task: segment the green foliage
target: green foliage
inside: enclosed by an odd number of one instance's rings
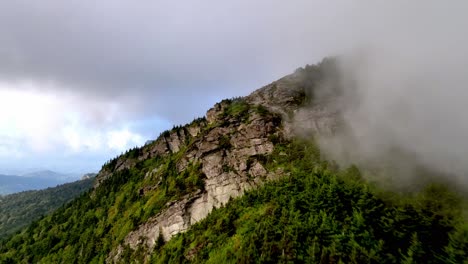
[[[270,114],[270,112],[262,105],[255,105],[254,109],[256,113],[257,113],[261,116],[266,116]]]
[[[271,263],[275,262],[310,263],[460,263],[467,260],[468,230],[465,225],[461,226],[462,200],[443,186],[432,184],[419,194],[410,197],[394,194],[393,199],[384,199],[378,196],[379,191],[372,188],[362,179],[356,166],[343,171],[331,171],[325,162],[319,162],[316,148],[300,141],[276,146],[275,154],[268,159],[269,168],[280,168],[291,173],[289,177],[266,184],[261,188],[249,192],[244,196],[228,203],[226,207],[214,210],[206,219],[195,225],[188,232],[175,237],[152,255],[152,263],[178,263],[182,262],[209,263]]]
[[[176,165],[183,153],[164,157],[160,157],[138,162],[134,167],[113,173],[112,177],[107,178],[97,189],[85,193],[75,200],[51,214],[36,222],[20,233],[0,244],[0,264],[9,259],[15,262],[38,263],[102,263],[112,249],[116,248],[124,239],[128,233],[163,209],[169,201],[177,200],[182,196],[204,187],[203,181],[204,177],[199,163],[190,163],[182,173],[177,172]],[[145,178],[146,173],[156,168],[159,169]],[[145,187],[157,187],[144,192]],[[129,252],[129,254],[143,254],[140,252]],[[128,151],[126,155],[131,155],[132,151]]]
[[[78,196],[92,187],[94,178],[92,178],[61,185],[37,191],[27,191],[0,197],[0,238],[4,238],[11,234],[12,234],[36,220],[42,216],[50,213]]]
[[[243,122],[247,122],[249,115],[249,111],[252,107],[242,98],[234,98],[230,100],[225,100],[225,102],[228,102],[228,106],[225,109],[223,113],[223,118],[232,118],[237,119]]]
[[[201,125],[205,123],[206,122],[206,118],[204,117],[197,117],[199,118],[195,118],[191,123],[191,125]]]
[[[111,171],[114,170],[117,163],[119,157],[116,157],[104,163],[102,167],[102,170],[107,170]]]
[[[228,150],[232,147],[232,145],[230,141],[230,137],[228,135],[224,135],[220,137],[219,142],[219,146],[221,149]]]
[[[320,159],[320,152],[313,143],[301,141],[286,141],[278,137],[273,154],[253,156],[247,163],[260,162],[271,172],[281,172],[283,177],[248,192],[242,197],[232,200],[224,207],[215,210],[204,220],[196,224],[187,232],[174,237],[165,244],[162,236],[158,237],[151,259],[151,263],[180,263],[184,262],[207,263],[271,263],[276,262],[309,263],[463,263],[468,257],[468,229],[463,212],[464,200],[442,185],[432,184],[419,193],[410,195],[389,194],[370,186],[361,176],[356,166],[343,170],[336,170]],[[128,233],[165,208],[166,204],[204,187],[204,176],[201,170],[201,163],[190,162],[185,170],[179,172],[176,166],[185,153],[184,147],[179,153],[137,162],[134,167],[114,173],[95,190],[87,193],[31,225],[26,229],[0,244],[0,263],[103,263],[111,251],[120,245]],[[147,248],[141,247],[135,251],[125,246],[122,255],[122,263],[143,262]]]
[[[159,232],[159,234],[156,240],[154,250],[158,250],[164,246],[165,242],[164,238],[162,234],[162,229],[160,229]]]

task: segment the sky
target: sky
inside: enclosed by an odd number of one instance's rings
[[[204,115],[213,104],[224,98],[247,95],[254,90],[283,76],[308,63],[314,63],[332,51],[328,46],[316,44],[325,33],[320,24],[334,22],[342,7],[319,2],[299,1],[292,6],[281,1],[142,1],[32,1],[2,1],[0,9],[0,173],[19,171],[32,168],[46,168],[66,172],[79,172],[96,171],[106,161],[131,147],[143,144],[147,140],[156,138],[162,131]]]
[[[372,44],[377,32],[386,32],[388,27],[400,29],[417,22],[418,15],[444,13],[437,4],[429,1],[391,1],[281,1],[277,0],[197,1],[133,1],[113,0],[91,1],[61,1],[57,0],[31,1],[18,0],[0,2],[0,173],[26,170],[32,168],[44,168],[67,172],[83,172],[97,171],[104,162],[130,148],[155,138],[163,131],[201,116],[215,103],[224,98],[245,95],[307,64],[314,64],[326,56],[337,55]],[[462,3],[449,10],[465,10]]]

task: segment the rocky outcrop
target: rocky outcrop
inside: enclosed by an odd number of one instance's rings
[[[283,171],[269,171],[265,166],[265,160],[274,152],[274,138],[286,139],[306,132],[314,134],[332,134],[337,124],[337,110],[320,103],[312,103],[317,97],[316,91],[323,77],[323,67],[315,66],[308,66],[304,69],[299,69],[294,73],[256,91],[247,97],[222,101],[208,111],[205,119],[200,119],[187,126],[174,129],[161,135],[157,140],[146,145],[139,150],[137,157],[123,155],[112,163],[113,167],[103,169],[98,176],[100,182],[111,176],[113,172],[134,166],[137,162],[158,156],[162,157],[173,154],[177,155],[175,167],[178,173],[182,173],[192,164],[200,164],[200,172],[203,176],[203,188],[184,196],[178,200],[167,203],[163,210],[128,234],[121,246],[109,255],[108,262],[118,262],[120,255],[125,247],[136,249],[143,246],[149,254],[160,236],[167,241],[173,236],[188,229],[193,224],[205,218],[212,210],[225,204],[232,198],[242,195],[245,191],[258,186],[267,180],[279,178]],[[145,178],[158,178],[157,184],[140,189],[140,195],[147,195],[160,186],[162,178],[160,168],[154,168],[146,173]]]
[[[227,104],[223,106],[219,104],[208,111],[210,117],[206,119],[214,127],[203,132],[199,131],[176,165],[179,172],[187,168],[190,163],[197,162],[201,164],[201,171],[204,176],[204,188],[188,195],[179,200],[166,204],[166,208],[130,233],[126,238],[123,246],[127,245],[133,249],[143,246],[151,251],[160,235],[166,240],[179,233],[187,230],[190,226],[206,217],[213,209],[225,204],[232,198],[242,195],[245,191],[260,185],[266,180],[278,177],[281,172],[269,172],[262,163],[262,158],[271,154],[275,148],[269,137],[276,134],[280,137],[281,129],[280,119],[274,114],[258,114],[253,106],[249,111],[249,118],[243,121],[239,120],[228,122],[219,122]],[[112,253],[108,260],[112,262],[118,260],[122,247]],[[147,172],[147,178],[158,173],[158,169]],[[148,190],[142,189],[139,194],[144,195]],[[174,138],[172,142],[176,144],[181,141]],[[170,151],[176,151],[176,147]]]
[[[95,173],[86,173],[88,174],[84,174],[81,178],[81,180],[83,180],[90,179],[96,177],[97,174]]]
[[[329,135],[335,132],[340,123],[339,110],[339,102],[336,102],[341,89],[337,72],[337,62],[333,59],[324,59],[319,65],[308,65],[304,68],[299,68],[292,74],[286,76],[254,92],[245,99],[250,103],[264,106],[270,111],[281,114],[283,122],[284,135],[288,138],[305,135]]]
[[[144,224],[140,226],[138,230],[130,233],[124,241],[131,247],[134,248],[144,243],[149,248],[153,248],[158,237],[161,236],[166,240],[176,234],[184,231],[188,229],[192,223],[190,210],[191,206],[196,200],[200,199],[203,195],[199,190],[198,192],[188,195],[175,202],[168,203],[165,208],[168,208],[152,218]]]
[[[121,171],[125,169],[129,169],[134,166],[139,161],[145,160],[159,156],[163,157],[179,151],[183,147],[192,139],[197,137],[200,133],[202,128],[207,122],[203,119],[199,119],[186,126],[175,128],[170,131],[166,131],[159,136],[157,140],[150,141],[139,149],[136,149],[137,153],[137,158],[127,153],[116,158],[103,167],[103,169],[97,174],[94,188],[97,188],[98,186],[115,172]]]

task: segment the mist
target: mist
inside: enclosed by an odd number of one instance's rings
[[[464,33],[468,27],[468,18],[463,14],[468,6],[465,2],[447,3],[427,1],[416,3],[367,3],[349,13],[357,19],[350,25],[355,33],[354,37],[338,56],[339,86],[341,90],[339,98],[330,102],[328,106],[339,110],[342,121],[341,128],[333,136],[321,137],[319,141],[324,153],[342,165],[357,164],[368,168],[389,170],[388,178],[402,186],[426,179],[434,175],[448,181],[468,187],[468,116],[467,112],[468,86],[468,36]],[[323,100],[319,94],[317,100]]]

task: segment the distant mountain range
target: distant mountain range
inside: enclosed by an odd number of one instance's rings
[[[30,190],[37,190],[52,187],[79,179],[81,175],[75,174],[65,174],[56,172],[49,170],[41,170],[39,171],[27,173],[20,176],[16,175],[4,175],[0,174],[0,195],[4,195]]]
[[[47,214],[55,210],[59,207],[77,197],[82,193],[90,189],[93,184],[95,174],[87,174],[83,180],[80,180],[37,191],[25,191],[4,196],[0,196],[0,240],[5,238],[9,235],[14,233],[23,227],[38,219],[42,216]]]

